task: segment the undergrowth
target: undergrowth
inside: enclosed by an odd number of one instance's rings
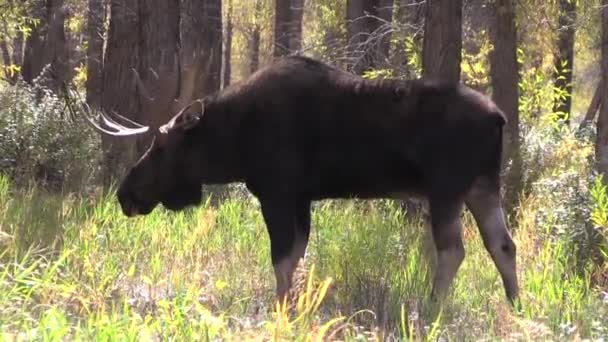
[[[269,258],[268,239],[257,199],[238,191],[216,205],[209,200],[199,208],[176,213],[159,208],[146,217],[128,219],[122,215],[112,192],[106,195],[62,196],[37,188],[19,190],[4,177],[0,178],[0,331],[4,340],[147,340],[151,338],[189,340],[233,339],[328,340],[379,340],[402,339],[418,340],[507,339],[599,339],[608,337],[608,299],[606,273],[608,198],[604,185],[590,172],[588,143],[571,135],[556,141],[534,181],[528,196],[522,198],[512,229],[517,248],[522,305],[518,311],[511,308],[505,299],[502,283],[482,243],[470,213],[464,212],[466,258],[443,305],[429,302],[430,275],[427,227],[422,220],[405,214],[397,203],[390,201],[339,200],[316,202],[313,208],[313,230],[309,249],[295,280],[300,296],[282,306],[274,302],[274,278]]]

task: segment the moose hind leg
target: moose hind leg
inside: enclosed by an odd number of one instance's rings
[[[295,265],[297,265],[300,259],[304,257],[308,243],[310,232],[311,219],[310,206],[311,201],[299,201],[296,207],[295,220],[295,240],[293,252],[291,254],[292,260]]]
[[[446,294],[464,258],[465,254],[463,243],[461,235],[462,229],[462,225],[459,216],[462,206],[459,201],[440,201],[431,199],[430,201],[432,234],[437,254],[437,265],[433,281],[433,286],[431,294],[431,298],[435,300],[443,298]]]
[[[498,182],[493,182],[487,179],[482,179],[477,181],[472,189],[467,196],[465,201],[477,224],[485,247],[491,257],[501,276],[505,290],[507,298],[513,303],[518,294],[518,283],[516,269],[516,247],[507,229],[503,210],[501,206],[500,193]]]

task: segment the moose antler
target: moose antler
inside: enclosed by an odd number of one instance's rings
[[[96,122],[87,114],[84,115],[86,120],[92,128],[101,133],[113,136],[129,136],[138,135],[149,131],[149,127],[141,125],[125,118],[121,116],[120,117],[127,120],[138,127],[133,128],[127,127],[118,123],[110,118],[104,115],[101,111],[99,115],[104,125],[114,130],[114,131],[107,129],[103,128],[98,122]],[[90,110],[88,109],[84,111],[85,113],[90,112]],[[119,116],[119,115],[115,113],[113,114]]]
[[[117,122],[100,111],[99,114],[101,121],[107,128],[102,127],[99,121],[94,120],[91,116],[92,116],[93,111],[87,103],[83,100],[81,95],[76,91],[70,91],[64,83],[63,86],[63,92],[66,105],[69,111],[71,112],[73,117],[76,117],[73,107],[75,103],[81,107],[86,121],[89,125],[99,133],[115,136],[129,136],[141,134],[147,132],[150,128],[126,118],[114,112],[114,116],[136,127],[127,127]],[[79,100],[74,100],[69,94],[75,92],[79,95]]]

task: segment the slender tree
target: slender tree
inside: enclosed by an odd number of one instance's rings
[[[32,17],[38,19],[39,23],[31,27],[31,31],[25,45],[25,52],[22,73],[23,78],[27,83],[32,83],[34,79],[40,76],[42,71],[46,70],[41,80],[41,84],[49,88],[54,91],[61,89],[61,84],[68,79],[68,64],[69,54],[67,48],[65,33],[65,9],[63,0],[35,0],[32,7]]]
[[[249,53],[250,57],[249,64],[249,72],[253,73],[259,68],[260,62],[260,46],[261,42],[260,29],[260,22],[262,14],[262,4],[261,0],[255,0],[254,6],[255,8],[255,13],[253,25],[248,43]]]
[[[1,38],[0,39],[0,53],[2,57],[2,61],[6,66],[13,64],[12,61],[11,54],[9,50],[8,44],[5,38],[3,37]]]
[[[576,19],[576,0],[559,0],[559,29],[557,46],[557,50],[555,54],[555,85],[556,93],[554,105],[554,112],[558,113],[558,116],[563,119],[565,124],[569,124],[570,120],[572,87],[572,76],[574,56],[575,23]]]
[[[585,115],[580,124],[579,129],[585,128],[588,124],[594,120],[596,114],[600,108],[602,104],[603,100],[602,98],[603,94],[603,80],[600,79],[597,85],[592,98],[591,102]]]
[[[105,7],[102,0],[88,0],[87,25],[87,47],[86,51],[87,63],[86,96],[88,105],[94,108],[99,108],[101,104],[101,99],[103,87],[103,37],[104,29],[103,25],[105,20]]]
[[[462,49],[462,0],[428,0],[426,4],[425,27],[423,46],[423,77],[440,78],[455,82],[459,81],[460,77],[460,68]]]
[[[140,121],[139,114],[140,106],[136,88],[134,85],[136,81],[134,70],[138,67],[139,55],[139,36],[135,33],[139,32],[138,0],[111,0],[110,7],[110,18],[106,52],[104,61],[103,76],[102,108],[109,113],[116,112],[128,118]],[[131,142],[127,142],[123,139],[116,139],[103,135],[102,142],[104,153],[104,185],[108,186],[114,180],[121,176],[129,162],[133,159]]]
[[[25,43],[22,72],[22,77],[26,82],[31,83],[39,75],[42,70],[44,62],[43,58],[44,56],[44,38],[46,34],[47,28],[46,1],[42,0],[33,0],[30,16],[39,22],[36,24],[31,24],[29,28],[30,31]]]
[[[393,0],[347,0],[347,35],[349,56],[352,60],[349,69],[355,73],[360,74],[369,69],[379,66],[388,59],[391,38],[393,10]]]
[[[180,13],[179,0],[151,0],[139,2],[139,31],[141,35],[139,46],[139,58],[137,71],[140,78],[139,87],[142,107],[140,121],[145,124],[159,125],[167,121],[175,113],[171,112],[172,103],[179,93],[175,83],[179,78],[179,62],[178,58],[180,39],[179,33]]]
[[[273,56],[278,57],[292,53],[301,49],[302,31],[302,23],[304,0],[276,0],[275,9],[274,38],[274,45]]]
[[[192,77],[192,97],[200,97],[220,89],[222,76],[221,70],[222,64],[222,21],[221,12],[222,4],[221,0],[181,0],[181,46],[182,74],[183,78]]]
[[[231,80],[231,65],[232,47],[233,25],[232,19],[233,13],[233,5],[232,0],[228,0],[227,7],[226,22],[224,42],[224,58],[222,66],[223,70],[222,82],[222,86],[226,87],[230,84]]]
[[[511,165],[506,182],[507,186],[506,206],[508,211],[514,207],[519,194],[522,188],[522,173],[521,146],[519,130],[519,94],[518,90],[519,78],[517,55],[517,37],[514,6],[512,0],[495,0],[493,7],[493,19],[490,26],[490,34],[494,48],[490,56],[490,69],[492,88],[492,96],[497,105],[505,112],[508,118],[508,123],[505,132],[506,160],[511,160]]]
[[[13,39],[12,48],[13,46],[12,55],[12,63],[16,65],[22,66],[23,64],[23,47],[24,43],[23,38],[23,34],[21,31],[17,31],[14,38]],[[16,81],[18,77],[18,73],[15,73],[15,74],[12,78],[13,81]]]
[[[597,123],[596,146],[596,161],[598,170],[603,176],[604,182],[608,184],[608,106],[605,100],[601,106]],[[601,62],[601,74],[603,84],[608,84],[608,4],[608,0],[602,0],[602,6],[601,10],[602,16]],[[601,91],[603,95],[601,97],[605,99],[608,97],[608,86],[603,86]]]

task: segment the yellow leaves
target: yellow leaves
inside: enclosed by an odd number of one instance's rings
[[[287,301],[279,302],[275,302],[275,321],[273,334],[276,341],[281,336],[295,334],[299,336],[306,335],[306,341],[320,341],[324,340],[324,336],[328,333],[331,327],[344,319],[344,317],[335,317],[324,324],[320,326],[314,324],[315,315],[326,296],[329,288],[332,282],[332,278],[328,278],[321,282],[316,288],[313,286],[314,270],[314,264],[309,273],[305,291],[297,299],[295,310],[295,319],[291,320],[289,306]]]
[[[227,287],[228,285],[228,283],[220,279],[218,279],[215,283],[215,288],[220,291],[221,291]]]
[[[132,263],[127,272],[127,276],[129,277],[133,277],[135,273],[136,267],[135,268],[135,263]]]
[[[3,76],[11,78],[15,77],[21,70],[21,66],[14,64],[10,64],[12,65],[8,65],[2,66],[2,72]]]
[[[461,65],[461,72],[463,80],[468,84],[474,86],[481,86],[489,84],[489,65],[488,63],[490,54],[493,49],[493,47],[486,31],[480,31],[475,38],[475,40],[478,44],[478,51],[471,53],[467,53],[466,50],[463,50]]]
[[[87,79],[87,69],[86,65],[81,63],[81,64],[73,69],[76,71],[73,81],[76,85],[78,88],[82,88],[85,86]]]
[[[68,18],[66,25],[69,30],[73,32],[81,32],[84,27],[84,22],[81,17],[75,16],[73,17]]]

